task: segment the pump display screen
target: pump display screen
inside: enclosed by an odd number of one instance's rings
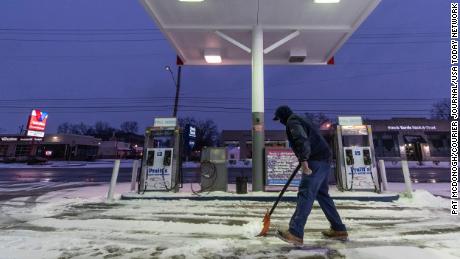
[[[366,136],[368,135],[367,128],[365,125],[362,125],[358,126],[342,126],[342,135],[361,135]]]
[[[369,141],[368,134],[366,126],[362,125],[360,126],[342,126],[342,140],[343,146],[369,146]]]
[[[343,136],[342,139],[343,145],[346,146],[369,146],[369,140],[367,136]]]

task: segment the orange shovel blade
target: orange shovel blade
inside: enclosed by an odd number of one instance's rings
[[[268,209],[267,210],[267,211],[263,219],[263,227],[261,231],[258,236],[258,237],[262,236],[266,236],[269,230],[270,226],[270,215]]]

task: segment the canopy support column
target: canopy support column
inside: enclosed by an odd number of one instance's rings
[[[251,50],[252,58],[252,191],[263,191],[264,173],[264,148],[265,144],[264,123],[264,67],[263,31],[261,25],[254,25],[252,33],[252,52]]]

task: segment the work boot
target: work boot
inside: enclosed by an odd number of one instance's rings
[[[344,241],[348,239],[348,232],[346,231],[336,231],[331,228],[328,230],[320,232],[324,235],[322,236],[324,236],[328,238],[342,240]]]
[[[303,238],[298,238],[300,237],[295,236],[288,231],[290,230],[280,231],[282,230],[277,230],[277,237],[286,242],[289,243],[299,246],[303,245]]]

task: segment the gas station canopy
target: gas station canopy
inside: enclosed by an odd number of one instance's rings
[[[226,0],[141,0],[146,9],[155,21],[160,29],[172,44],[185,65],[251,65],[251,50],[253,26],[257,24],[261,26],[263,31],[264,64],[295,65],[314,65],[327,64],[339,49],[375,8],[381,0]]]
[[[381,0],[215,0],[140,0],[159,27],[175,48],[184,65],[251,65],[252,69],[252,180],[252,191],[259,191],[263,190],[264,174],[264,159],[265,133],[264,76],[264,64],[287,65],[321,65],[333,63],[333,56],[352,34],[377,6]]]

